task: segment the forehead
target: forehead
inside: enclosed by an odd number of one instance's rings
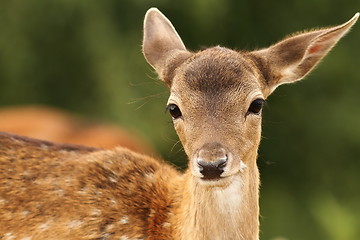
[[[214,47],[197,53],[182,66],[180,78],[176,80],[181,87],[200,93],[212,95],[218,95],[224,93],[235,92],[240,90],[246,92],[261,88],[256,77],[256,69],[252,67],[250,62],[245,59],[240,53],[226,48]]]

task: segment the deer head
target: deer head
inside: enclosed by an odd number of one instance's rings
[[[358,13],[349,21],[339,26],[312,31],[291,36],[268,48],[247,52],[240,52],[217,46],[197,52],[191,52],[186,49],[181,39],[168,19],[158,9],[152,8],[146,14],[144,24],[143,52],[148,62],[154,67],[160,78],[171,89],[167,107],[173,119],[175,128],[189,159],[189,168],[193,177],[203,184],[223,184],[231,180],[233,176],[241,174],[245,167],[256,167],[256,157],[261,135],[261,112],[266,98],[281,84],[299,81],[309,73],[358,19]]]

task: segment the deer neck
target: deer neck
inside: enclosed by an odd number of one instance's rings
[[[248,165],[243,171],[231,177],[231,181],[220,186],[218,185],[204,184],[200,183],[198,178],[194,177],[189,171],[186,172],[182,181],[177,190],[177,200],[178,204],[175,208],[174,217],[175,235],[174,239],[238,239],[255,240],[259,238],[259,207],[258,203],[259,173],[256,164],[256,155],[254,161],[246,161],[253,163]]]

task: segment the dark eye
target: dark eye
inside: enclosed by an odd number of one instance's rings
[[[259,114],[262,109],[264,104],[265,104],[265,100],[261,99],[257,99],[253,101],[250,106],[248,110],[248,114]]]
[[[178,106],[174,104],[169,104],[166,108],[166,110],[168,110],[173,118],[174,119],[176,119],[182,116],[182,114]]]

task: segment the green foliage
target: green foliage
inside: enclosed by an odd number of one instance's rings
[[[0,10],[0,105],[45,104],[56,106],[91,116],[107,119],[140,133],[152,143],[164,158],[182,167],[186,165],[185,155],[178,144],[173,148],[177,140],[168,116],[163,114],[168,93],[166,87],[156,79],[155,73],[146,63],[141,54],[142,22],[144,14],[149,7],[156,6],[171,19],[189,49],[196,49],[217,44],[238,49],[251,49],[268,46],[290,33],[319,26],[335,25],[344,22],[360,9],[360,1],[297,0],[293,1],[235,0],[186,0],[182,1],[154,0],[103,0],[38,0],[16,1],[2,0]],[[259,163],[262,176],[261,202],[262,222],[262,239],[282,239],[303,240],[334,239],[349,240],[360,239],[359,181],[360,127],[360,90],[359,47],[360,31],[359,22],[351,32],[304,82],[279,88],[268,101],[268,106],[264,112],[264,136],[259,155]]]

